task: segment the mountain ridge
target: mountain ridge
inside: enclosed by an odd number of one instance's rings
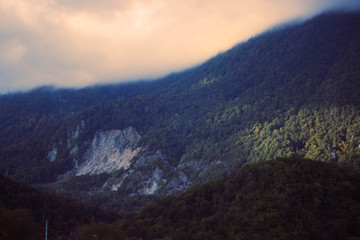
[[[115,130],[122,131],[130,127],[136,130],[141,137],[135,148],[141,147],[142,151],[130,161],[130,168],[94,177],[95,189],[91,194],[99,194],[95,204],[107,204],[120,211],[130,209],[128,196],[132,196],[134,205],[141,206],[141,198],[153,200],[171,193],[181,192],[194,184],[204,183],[232,173],[247,162],[255,162],[278,157],[300,156],[328,162],[331,158],[331,145],[337,145],[337,161],[341,164],[357,170],[360,166],[359,157],[360,120],[359,116],[360,96],[359,78],[360,74],[359,40],[360,12],[342,13],[331,12],[313,18],[301,24],[262,34],[236,46],[199,66],[177,74],[173,74],[151,83],[129,84],[116,87],[104,87],[98,92],[94,89],[85,89],[75,93],[79,96],[84,95],[87,100],[78,104],[68,102],[71,90],[63,90],[52,96],[49,91],[44,97],[40,91],[31,93],[24,98],[18,95],[18,102],[26,103],[35,109],[37,104],[44,104],[43,111],[16,110],[16,105],[0,104],[2,130],[0,136],[1,172],[6,172],[13,177],[32,183],[53,183],[49,191],[58,192],[58,181],[68,183],[66,193],[91,202],[96,197],[87,195],[88,187],[84,186],[83,193],[79,194],[76,186],[83,180],[69,175],[76,165],[85,161],[84,155],[95,135]],[[116,193],[103,192],[105,183],[120,184]],[[153,193],[145,196],[143,189],[156,189],[151,186],[159,186]],[[52,157],[56,146],[56,157],[49,161],[48,155]],[[37,95],[36,101],[32,103],[30,98]],[[51,98],[55,108],[46,100]]]

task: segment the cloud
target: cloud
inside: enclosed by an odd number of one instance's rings
[[[185,0],[181,1],[169,0],[104,0],[100,2],[95,0],[0,0],[0,92],[26,89],[45,84],[53,84],[59,86],[84,86],[99,82],[135,80],[142,78],[153,78],[194,65],[278,23],[300,17],[308,17],[321,10],[337,6],[359,7],[358,0],[230,0],[223,1],[213,0]]]
[[[0,53],[1,51],[0,59],[0,63],[4,65],[14,65],[19,63],[22,59],[26,51],[26,47],[20,43],[17,39],[12,39],[2,42],[0,42]]]

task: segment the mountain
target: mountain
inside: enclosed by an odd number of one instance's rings
[[[110,225],[89,225],[79,231],[78,239],[84,239],[95,234],[101,239],[106,239],[111,233],[129,237],[131,239],[276,239],[360,239],[360,182],[359,173],[348,169],[339,167],[334,164],[298,158],[283,158],[246,165],[234,175],[217,181],[194,187],[190,190],[176,197],[169,197],[145,207],[141,212],[122,219]],[[106,235],[101,233],[100,229],[107,229]]]
[[[360,12],[328,12],[301,23],[266,32],[244,42],[196,67],[149,82],[92,87],[77,90],[42,88],[26,93],[11,94],[0,96],[0,171],[13,178],[35,185],[40,189],[70,197],[74,197],[86,203],[120,212],[129,212],[138,210],[148,202],[172,194],[178,194],[196,184],[200,184],[232,174],[245,163],[261,161],[278,157],[302,157],[329,162],[335,149],[338,163],[353,169],[359,169],[360,107],[360,16]]]

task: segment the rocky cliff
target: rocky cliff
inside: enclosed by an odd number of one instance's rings
[[[97,132],[90,145],[83,157],[84,162],[80,165],[76,171],[76,175],[80,175],[89,174],[91,175],[106,172],[112,172],[121,168],[128,169],[130,165],[131,161],[139,152],[142,148],[136,148],[136,144],[140,138],[140,135],[131,127],[123,130],[114,130],[103,132]]]
[[[86,133],[86,126],[82,120],[67,136],[66,144],[62,144],[65,140],[61,140],[53,144],[53,148],[48,154],[48,160],[53,162],[56,161],[58,152],[65,152],[73,160],[73,168],[65,174],[58,178],[58,182],[52,185],[61,185],[61,193],[67,194],[71,193],[74,197],[89,198],[85,196],[92,196],[92,199],[96,199],[95,195],[101,198],[104,194],[117,195],[121,194],[122,197],[117,199],[119,205],[131,205],[130,199],[136,199],[140,198],[149,199],[160,198],[172,194],[176,194],[188,189],[196,180],[202,177],[205,178],[208,170],[214,167],[221,167],[221,162],[210,163],[200,159],[197,161],[188,161],[184,155],[178,162],[174,163],[169,160],[167,155],[159,151],[150,151],[146,147],[139,147],[139,142],[142,137],[134,127],[130,127],[123,129],[114,129],[106,131],[97,131],[90,141],[82,141],[82,135]],[[99,179],[94,185],[94,180],[90,179]],[[130,211],[138,209],[130,208]],[[91,198],[87,199],[91,202]]]

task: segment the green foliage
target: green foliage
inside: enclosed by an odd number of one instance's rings
[[[324,108],[319,109],[313,108],[302,108],[295,114],[285,113],[282,118],[276,118],[263,124],[255,124],[249,135],[245,136],[245,140],[251,141],[252,147],[250,154],[250,158],[255,161],[277,157],[288,156],[303,156],[312,159],[320,159],[323,161],[330,161],[331,157],[331,146],[336,144],[337,148],[338,161],[342,164],[346,165],[354,169],[359,169],[358,157],[360,156],[359,139],[360,128],[359,127],[360,120],[357,109],[353,107],[342,108],[332,107],[328,109]]]
[[[147,207],[141,212],[126,219],[119,224],[119,228],[135,239],[345,239],[349,237],[360,237],[360,222],[358,217],[360,213],[360,187],[359,174],[337,166],[333,164],[317,162],[304,159],[291,158],[287,159],[280,159],[247,165],[235,175],[221,180],[196,187],[178,197],[169,197]]]
[[[42,232],[39,226],[44,223],[45,217],[49,220],[49,233],[50,239],[67,234],[76,227],[82,226],[76,233],[75,239],[261,239],[353,239],[360,238],[360,182],[359,173],[332,163],[326,163],[299,158],[283,158],[246,165],[234,175],[200,186],[196,186],[177,197],[171,196],[145,207],[141,212],[121,218],[112,224],[90,222],[89,216],[97,217],[100,212],[85,208],[73,201],[51,197],[36,190],[14,182],[7,178],[1,177],[0,202],[4,207],[0,206],[0,239],[38,239]]]

